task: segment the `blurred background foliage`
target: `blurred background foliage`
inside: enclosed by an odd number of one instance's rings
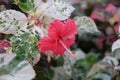
[[[89,71],[92,66],[101,59],[105,56],[106,52],[111,53],[111,47],[114,41],[118,39],[118,28],[120,25],[120,0],[71,0],[71,4],[75,7],[75,9],[71,16],[71,18],[74,18],[80,16],[87,16],[92,18],[95,22],[97,26],[97,27],[101,33],[93,33],[95,34],[89,33],[80,33],[80,34],[76,35],[76,43],[70,48],[73,50],[77,49],[81,49],[86,55],[86,57],[77,61],[73,67],[72,65],[72,75],[74,75],[73,77],[65,76],[68,77],[63,79],[59,77],[60,79],[58,80],[86,80],[82,78],[89,72]],[[54,67],[56,67],[64,65],[65,60],[64,58],[60,56],[57,60],[52,59],[51,62],[47,62],[47,57],[43,54],[41,54],[41,59],[34,67],[35,70],[37,74],[35,79],[33,80],[51,80],[55,74],[55,73],[62,72],[63,69],[59,67],[58,70],[58,72],[55,72]],[[15,5],[13,0],[0,0],[0,11],[2,11],[8,9],[13,9],[21,11],[19,7],[16,5]],[[0,39],[8,39],[11,35],[0,34]],[[117,80],[116,77],[116,75],[115,74],[112,78],[112,80]],[[62,75],[59,73],[59,76],[64,76],[66,75]],[[104,80],[102,79],[93,79],[96,80]],[[28,10],[29,8],[29,7],[25,9]],[[79,75],[77,76],[77,78],[75,74]],[[58,79],[56,78],[54,78],[54,80]],[[104,73],[106,72],[104,71],[103,71]],[[15,41],[14,43],[16,44]],[[79,31],[77,32],[79,33]],[[52,65],[52,69],[51,67]],[[93,74],[94,76],[94,73]]]

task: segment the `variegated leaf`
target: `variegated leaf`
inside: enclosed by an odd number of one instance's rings
[[[84,16],[80,17],[76,17],[76,19],[75,17],[76,23],[78,26],[78,34],[80,34],[86,32],[92,33],[99,32],[95,23],[91,18]]]
[[[23,61],[19,63],[16,67],[10,74],[2,75],[0,76],[0,80],[32,80],[35,76],[35,72],[30,64],[26,61]]]
[[[9,72],[7,73],[6,74],[3,70],[3,75],[1,71],[0,73],[1,75],[0,76],[0,80],[32,80],[35,76],[35,71],[33,69],[31,64],[29,63],[27,62],[29,61],[21,61],[20,64],[19,62],[17,66],[11,68],[13,68],[12,71],[9,65],[9,62],[10,64],[12,60],[13,61],[16,56],[16,54],[10,53],[12,54],[4,53],[4,54],[0,54],[0,69],[3,69],[1,68],[5,69],[5,70]],[[15,65],[13,64],[15,63],[11,64],[11,66]],[[7,68],[2,68],[4,67],[5,67]]]
[[[54,75],[53,80],[69,80],[71,77],[70,76],[66,74],[65,69],[62,67],[55,67],[57,68],[53,68],[55,74]]]
[[[74,56],[75,54],[75,58],[74,58],[67,52],[65,52],[65,58],[63,59],[65,59],[63,67],[64,68],[66,73],[69,75],[71,75],[72,71],[72,67],[75,63],[76,61],[81,59],[85,58],[85,54],[82,50],[79,49],[75,50],[74,54],[75,52]]]
[[[105,57],[102,61],[107,63],[113,66],[118,66],[119,62],[118,62],[117,58],[109,56],[105,56]]]
[[[65,1],[61,0],[47,0],[47,2],[46,2],[48,6],[46,7],[48,8],[44,11],[44,15],[49,16],[50,16],[57,19],[64,20],[68,18],[71,14],[71,13],[74,9],[71,5],[66,3]]]
[[[26,16],[22,13],[18,11],[12,10],[8,10],[0,12],[0,32],[6,34],[16,34],[20,32],[22,31],[20,30],[26,30],[27,25],[27,21],[25,20],[27,20]]]
[[[98,74],[97,73],[102,71],[100,70],[104,70],[107,66],[105,64],[97,63],[95,64],[94,64],[89,72],[88,71],[87,77],[90,78],[94,76],[96,75],[94,74]]]
[[[34,25],[36,26],[31,27],[31,29],[30,29],[32,33],[36,34],[37,33],[41,38],[45,36],[43,32],[43,29],[45,29],[39,26]]]
[[[2,53],[1,55],[0,53],[0,67],[2,67],[4,65],[10,64],[8,63],[17,55],[15,54],[11,53],[13,54]]]
[[[99,73],[93,78],[98,79],[107,80],[111,80],[111,76],[108,75],[103,73]]]
[[[120,49],[120,39],[116,40],[112,45],[112,50],[113,52],[119,49]]]
[[[115,57],[118,59],[120,59],[120,49],[117,49],[113,52],[115,53]]]
[[[34,11],[33,14],[34,16],[34,12],[36,14],[35,15],[39,16],[43,14],[46,9],[48,5],[44,2],[41,0],[34,0],[34,6],[35,4],[34,8],[35,6],[35,12]]]

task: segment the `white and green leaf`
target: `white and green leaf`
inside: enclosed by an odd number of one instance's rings
[[[53,80],[69,80],[71,77],[68,75],[66,73],[64,68],[60,66],[60,67],[53,68],[54,72],[54,75]]]
[[[32,67],[30,63],[27,62],[29,61],[18,61],[18,63],[15,59],[16,55],[17,54],[10,53],[12,54],[5,53],[4,54],[0,54],[0,72],[1,70],[0,75],[0,80],[32,80],[35,76],[35,72]],[[17,62],[17,65],[15,65],[16,63]]]
[[[21,62],[15,67],[11,73],[3,75],[0,76],[0,80],[32,80],[35,76],[35,71],[33,69],[31,63],[30,65],[27,61],[23,61]]]
[[[66,74],[71,75],[72,73],[72,67],[76,62],[78,60],[85,58],[86,55],[85,54],[82,50],[78,49],[77,49],[74,51],[75,55],[74,53],[75,57],[74,59],[68,52],[65,52],[65,56],[64,61],[65,59],[63,67],[65,70]]]
[[[84,16],[80,17],[75,17],[76,23],[78,27],[78,34],[84,33],[88,32],[86,33],[94,33],[99,32],[99,31],[95,23],[91,18]]]
[[[116,40],[112,45],[112,50],[113,52],[119,49],[120,49],[120,39]]]
[[[118,66],[119,62],[118,62],[117,58],[109,56],[105,56],[105,58],[101,61],[109,64],[112,66]]]
[[[89,79],[93,78],[95,75],[103,70],[107,67],[105,64],[97,63],[95,64],[94,64],[88,73],[87,76]]]
[[[27,21],[25,20],[27,20],[26,16],[22,13],[18,11],[12,10],[8,10],[0,12],[0,33],[9,34],[15,34],[19,33],[23,30],[26,30],[27,25]]]
[[[34,65],[33,61],[35,60],[37,54],[40,54],[39,49],[38,51],[37,45],[38,39],[36,35],[28,33],[24,33],[26,34],[23,34],[19,36],[14,36],[10,38],[12,45],[12,51],[16,53],[18,57],[19,57],[24,60],[24,59],[30,61],[32,65],[32,62]]]
[[[96,74],[94,78],[97,79],[107,80],[111,80],[111,76],[104,73],[98,73],[97,76]]]
[[[32,15],[35,13],[35,15],[39,17],[46,16],[50,16],[52,18],[61,19],[59,20],[64,20],[68,18],[71,14],[71,12],[75,9],[68,3],[66,2],[68,1],[60,0],[48,0],[45,2],[44,2],[41,0],[34,0],[35,10],[35,11],[36,12],[32,12]]]
[[[10,64],[9,63],[13,58],[15,58],[16,54],[11,53],[13,54],[2,53],[4,54],[0,54],[0,67],[2,67],[4,65]]]
[[[116,55],[114,56],[118,59],[120,59],[120,39],[116,40],[112,45],[112,52]]]
[[[47,9],[44,11],[44,15],[49,16],[50,16],[57,19],[64,20],[68,18],[71,14],[71,13],[74,9],[71,5],[66,3],[65,1],[61,0],[49,0],[46,2],[48,6],[47,5]]]
[[[46,3],[41,0],[34,0],[34,4],[35,12],[32,13],[35,13],[36,17],[37,16],[43,15],[44,11],[46,11],[48,5],[46,4],[48,3]]]

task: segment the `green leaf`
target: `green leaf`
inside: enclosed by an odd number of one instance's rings
[[[117,80],[120,80],[120,71],[118,71],[117,78]]]
[[[48,78],[51,80],[53,79],[54,75],[54,71],[51,69],[49,69],[48,72]]]
[[[73,80],[85,80],[81,77],[83,77],[83,73],[82,73],[78,70],[77,69],[73,69],[72,72],[72,74]]]
[[[28,4],[19,2],[18,4],[21,10],[25,12],[32,10],[31,9],[31,8]]]
[[[33,9],[34,7],[33,0],[19,0],[18,4],[17,4],[22,11],[27,12]]]
[[[56,65],[63,65],[64,64],[64,60],[63,56],[60,55],[57,59],[57,63],[59,64]]]
[[[94,53],[89,53],[86,57],[86,61],[90,63],[90,64],[94,64],[97,60],[98,59],[98,55]]]
[[[13,36],[11,39],[12,44],[12,48],[13,52],[15,52],[17,54],[18,58],[22,59],[26,59],[30,61],[33,61],[35,58],[37,53],[38,55],[40,53],[38,49],[37,44],[38,40],[36,36],[32,34],[28,33],[25,33],[20,36]]]
[[[90,69],[93,64],[97,62],[98,55],[94,53],[88,53],[84,59],[81,59],[76,62],[75,67],[80,70],[84,73],[87,73]]]

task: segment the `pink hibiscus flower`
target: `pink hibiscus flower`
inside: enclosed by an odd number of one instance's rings
[[[75,35],[77,32],[77,26],[75,24],[74,20],[71,20],[69,19],[63,22],[59,20],[55,19],[57,20],[55,20],[51,23],[50,24],[48,32],[48,36],[47,37],[43,37],[38,43],[38,47],[41,52],[45,53],[47,51],[51,51],[56,55],[60,54],[64,55],[64,51],[66,50],[73,55],[72,52],[67,48],[74,44],[75,39]]]

